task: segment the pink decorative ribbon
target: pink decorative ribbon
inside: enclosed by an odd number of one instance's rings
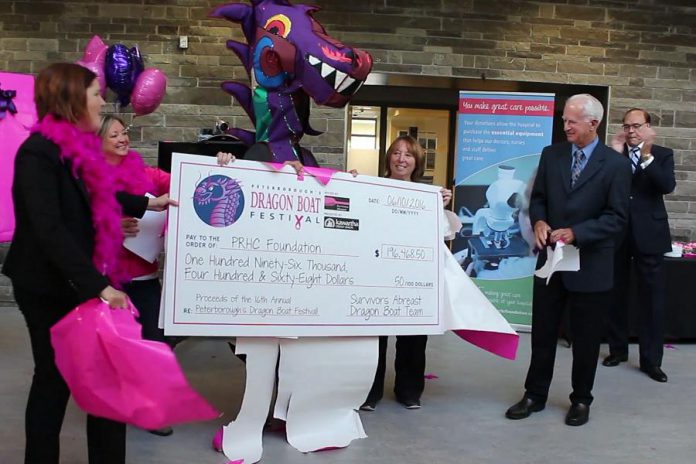
[[[296,180],[303,181],[304,179],[304,172],[315,178],[319,182],[323,185],[327,185],[335,173],[342,172],[332,169],[326,168],[303,166],[303,172],[299,173]],[[281,163],[266,163],[271,166],[277,171],[281,171],[285,165]]]

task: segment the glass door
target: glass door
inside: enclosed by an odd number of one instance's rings
[[[350,106],[348,110],[349,121],[348,122],[348,140],[346,146],[348,147],[347,160],[347,170],[355,169],[361,174],[375,176],[381,175],[380,168],[380,132],[381,110],[379,106]]]
[[[423,148],[426,156],[425,165],[424,183],[446,186],[447,182],[449,143],[449,111],[445,110],[405,108],[395,108],[389,107],[387,111],[387,148],[397,136],[409,135],[418,141]]]
[[[347,170],[355,169],[361,174],[381,176],[385,173],[385,151],[396,137],[403,135],[410,135],[419,141],[426,153],[424,183],[446,186],[450,164],[449,156],[450,150],[450,110],[378,106],[356,106],[349,106]]]

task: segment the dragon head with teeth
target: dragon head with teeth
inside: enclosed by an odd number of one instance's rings
[[[248,44],[231,40],[226,44],[239,58],[258,86],[252,89],[238,82],[224,82],[221,86],[241,104],[256,126],[256,133],[233,128],[229,131],[249,144],[261,142],[268,144],[275,161],[298,159],[309,165],[317,163],[302,158],[298,142],[303,134],[314,135],[321,134],[309,126],[309,97],[318,104],[333,107],[344,107],[366,79],[372,67],[372,58],[367,52],[347,46],[327,34],[323,26],[312,17],[319,7],[303,5],[292,5],[288,0],[252,0],[251,5],[238,3],[227,4],[214,9],[210,16],[224,18],[240,24]]]

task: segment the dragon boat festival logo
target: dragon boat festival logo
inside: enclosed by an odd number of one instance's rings
[[[212,175],[200,181],[196,187],[193,198],[193,204],[196,213],[201,220],[212,227],[227,227],[235,223],[239,218],[244,210],[245,200],[240,184],[235,180],[223,175]]]

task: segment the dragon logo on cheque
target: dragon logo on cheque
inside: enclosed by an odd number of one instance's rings
[[[198,183],[194,192],[193,201],[194,208],[196,213],[201,220],[212,227],[226,227],[235,223],[239,218],[243,211],[245,202],[243,193],[240,184],[235,180],[223,175],[211,175]]]

